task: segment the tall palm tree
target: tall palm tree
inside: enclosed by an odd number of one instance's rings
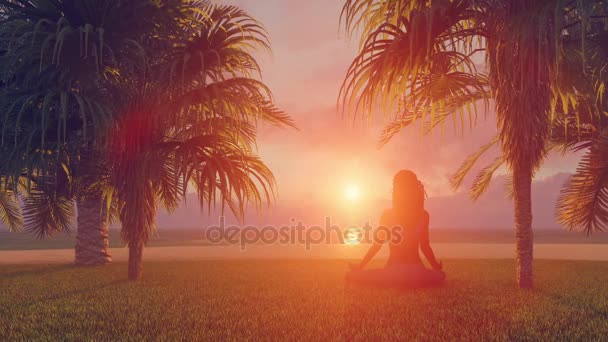
[[[257,121],[265,121],[281,126],[294,126],[290,118],[272,105],[270,89],[253,77],[261,71],[251,52],[268,47],[265,31],[259,23],[238,8],[227,6],[210,6],[203,9],[205,16],[192,17],[184,32],[168,43],[168,49],[156,48],[148,56],[151,65],[145,70],[134,70],[123,77],[124,85],[115,97],[121,118],[110,134],[108,157],[110,169],[105,187],[108,203],[114,203],[122,226],[122,235],[129,247],[129,279],[137,279],[141,275],[143,249],[153,228],[158,202],[172,210],[185,195],[189,187],[197,193],[202,206],[226,205],[241,218],[249,201],[258,206],[272,198],[274,180],[271,172],[254,153]]]
[[[507,166],[513,175],[513,180],[517,258],[517,282],[520,287],[532,287],[533,240],[532,236],[531,179],[545,156],[551,118],[559,101],[568,110],[576,95],[560,84],[558,65],[563,56],[564,37],[577,28],[582,38],[587,36],[590,23],[594,20],[606,20],[606,1],[582,1],[572,2],[554,1],[458,0],[452,1],[390,0],[347,0],[341,14],[348,32],[362,32],[360,52],[349,68],[341,93],[344,109],[355,114],[371,115],[375,105],[380,104],[385,111],[398,111],[392,118],[394,122],[388,126],[383,142],[417,119],[424,123],[420,127],[431,129],[452,116],[456,125],[475,115],[474,106],[481,101],[487,105],[493,100],[498,124],[498,137]],[[485,57],[485,65],[478,69],[476,63]],[[586,39],[581,39],[584,52]]]
[[[594,70],[606,70],[608,66],[608,30],[602,26],[595,26],[586,43],[588,57],[583,58],[579,36],[574,36],[567,39],[564,45],[564,57],[561,61],[559,79],[563,87],[571,87],[570,92],[576,93],[575,100],[571,102],[566,112],[562,106],[557,106],[554,116],[550,123],[549,138],[546,144],[546,149],[560,152],[585,151],[576,171],[564,185],[556,207],[556,219],[568,229],[582,231],[587,234],[608,229],[607,197],[608,181],[608,165],[606,159],[608,116],[608,103],[605,92],[598,92],[595,88],[608,82],[608,75],[604,73],[595,73]],[[478,199],[487,189],[495,173],[505,162],[505,156],[500,154],[494,157],[493,161],[479,170],[472,184],[469,195],[474,200]],[[488,154],[493,146],[497,145],[498,139],[494,138],[466,159],[452,177],[451,182],[455,189],[461,186],[466,175],[470,173],[483,154]],[[508,181],[507,186],[508,196],[512,195],[512,182]]]

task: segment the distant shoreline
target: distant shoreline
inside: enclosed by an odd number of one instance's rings
[[[436,244],[510,244],[514,242],[514,230],[502,229],[461,229],[431,228],[431,243]],[[0,251],[21,250],[71,249],[75,244],[75,232],[59,234],[49,239],[39,240],[34,236],[23,232],[15,233],[0,231]],[[585,234],[554,229],[536,229],[534,233],[534,245],[545,244],[608,244],[608,232],[596,233],[588,237]],[[201,246],[210,245],[203,239],[204,229],[182,228],[167,229],[159,228],[150,241],[149,246],[154,247],[185,246]],[[119,229],[110,229],[110,247],[119,248],[125,246],[121,240]]]

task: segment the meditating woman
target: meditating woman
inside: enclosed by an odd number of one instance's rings
[[[401,170],[395,176],[393,182],[393,193],[392,208],[385,210],[382,215],[380,222],[380,227],[376,230],[373,243],[366,255],[359,264],[351,265],[351,271],[347,273],[346,280],[351,283],[373,286],[390,287],[425,287],[441,285],[446,277],[442,269],[442,263],[437,261],[429,242],[429,215],[424,207],[425,194],[424,187],[413,172],[406,170]],[[363,270],[385,243],[389,243],[390,251],[389,259],[384,269]],[[419,248],[430,264],[432,269],[425,268],[419,255]]]

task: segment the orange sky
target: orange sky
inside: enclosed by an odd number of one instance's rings
[[[494,213],[495,217],[503,218],[503,222],[487,222],[488,226],[511,226],[511,204],[503,199],[500,186],[482,199],[483,204],[473,204],[465,200],[464,194],[454,194],[448,185],[448,175],[455,170],[463,159],[495,134],[495,124],[490,112],[487,119],[481,116],[476,130],[455,131],[449,125],[442,137],[439,131],[432,137],[420,137],[419,129],[407,129],[379,151],[376,144],[383,121],[379,112],[373,125],[352,127],[352,121],[342,118],[335,108],[340,85],[349,64],[356,53],[357,41],[348,41],[339,30],[338,23],[342,0],[318,0],[302,1],[280,0],[223,0],[218,2],[238,5],[263,23],[269,32],[273,51],[272,55],[259,54],[262,67],[263,79],[273,90],[277,105],[295,119],[300,131],[270,127],[260,127],[259,153],[275,174],[278,185],[277,204],[258,218],[252,213],[249,220],[265,223],[278,223],[292,217],[310,222],[324,222],[324,216],[331,216],[345,222],[375,221],[390,198],[392,176],[400,169],[411,169],[423,180],[430,198],[429,202],[436,213],[431,212],[432,221],[443,226],[450,225],[461,227],[483,225],[483,218],[476,217],[480,210]],[[550,211],[564,176],[555,174],[574,171],[576,157],[551,157],[539,174],[537,187],[549,186],[550,191],[543,191],[536,195],[538,225],[549,226],[553,224]],[[361,188],[361,198],[357,202],[344,199],[344,190],[351,183]]]

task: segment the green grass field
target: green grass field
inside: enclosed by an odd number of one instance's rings
[[[444,263],[449,279],[443,288],[416,290],[387,290],[344,287],[343,278],[346,265],[344,261],[276,261],[216,261],[169,263],[145,263],[144,279],[136,283],[125,281],[126,265],[122,263],[95,268],[49,265],[18,265],[0,266],[0,340],[47,339],[107,340],[174,339],[237,339],[258,337],[280,339],[390,339],[529,340],[602,340],[608,335],[608,262],[570,262],[541,260],[536,262],[536,289],[531,291],[517,290],[514,285],[514,262],[504,260],[482,261],[448,260]]]

